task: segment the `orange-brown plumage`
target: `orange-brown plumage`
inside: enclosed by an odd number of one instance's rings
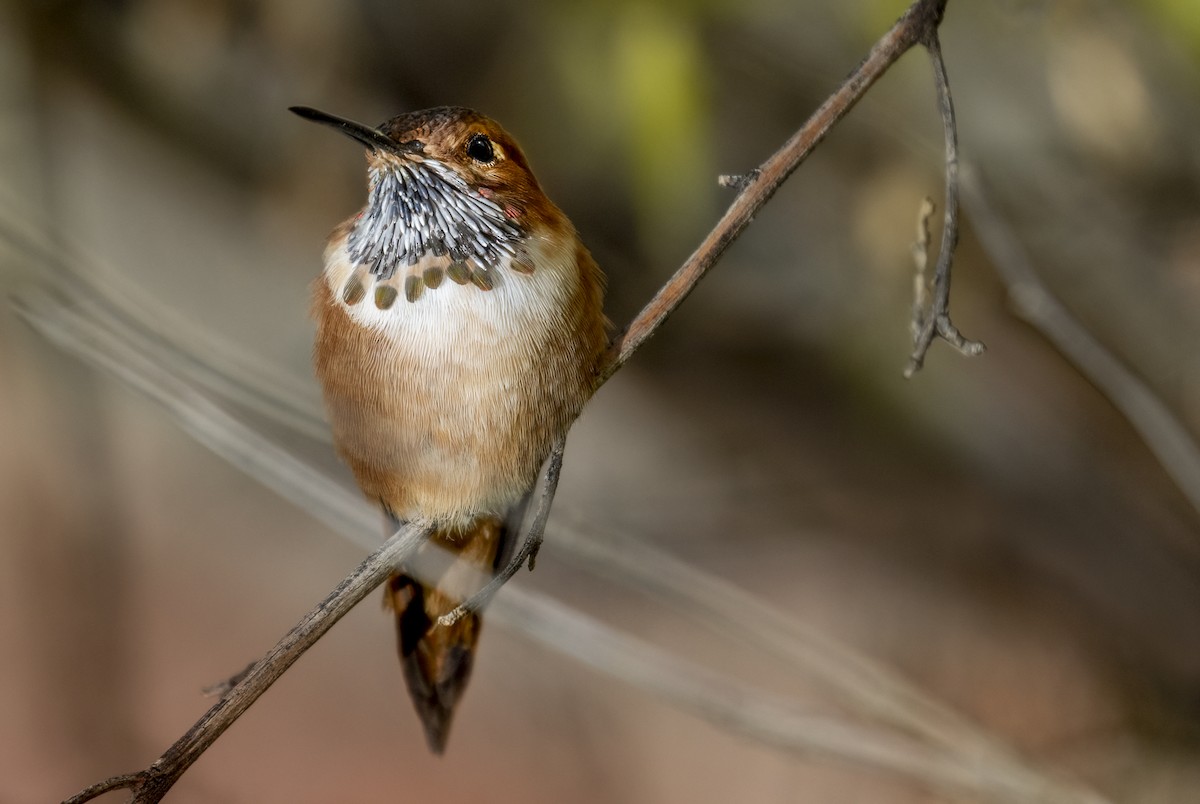
[[[505,519],[532,489],[541,464],[594,390],[596,363],[606,344],[602,276],[566,216],[546,198],[515,141],[496,122],[464,108],[442,107],[397,117],[374,130],[308,110],[303,115],[340,128],[367,145],[371,186],[367,207],[334,229],[325,256],[325,271],[314,287],[315,359],[338,452],[351,468],[363,492],[394,519],[430,521],[438,527],[433,542],[458,555],[458,561],[491,575],[513,535]],[[467,616],[453,626],[436,625],[437,617],[450,611],[474,590],[450,590],[410,577],[402,566],[389,585],[386,600],[395,613],[406,678],[432,748],[439,752],[469,669],[480,626],[478,615]]]

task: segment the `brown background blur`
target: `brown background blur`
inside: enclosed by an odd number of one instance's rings
[[[592,403],[572,434],[559,510],[665,547],[894,667],[1047,765],[1072,771],[1121,802],[1200,802],[1200,525],[1193,509],[1109,403],[1033,331],[1009,315],[1002,285],[967,223],[955,272],[955,321],[990,350],[969,362],[938,344],[918,378],[905,382],[915,212],[922,195],[941,196],[941,142],[927,59],[915,51],[891,71],[782,190],[679,313]],[[118,272],[177,330],[224,341],[302,379],[309,397],[307,293],[327,232],[364,199],[363,156],[353,144],[286,114],[298,102],[374,124],[401,111],[445,103],[472,105],[500,119],[521,141],[547,191],[572,218],[610,278],[608,314],[623,324],[692,249],[731,198],[714,178],[754,167],[802,122],[904,8],[902,1],[472,2],[128,0],[124,2],[0,2],[0,221],[34,220],[73,264]],[[141,395],[59,351],[0,306],[0,802],[55,801],[102,777],[146,766],[211,703],[197,692],[259,656],[357,561],[362,552],[198,445]],[[954,3],[942,31],[965,152],[1055,293],[1192,428],[1200,432],[1200,14],[1192,0]],[[905,780],[804,760],[730,735],[495,627],[489,629],[445,758],[428,756],[395,663],[391,624],[371,600],[338,625],[183,778],[171,801],[912,802],[935,800]],[[821,695],[644,598],[566,567],[549,543],[535,573],[517,580],[747,681],[824,706]],[[0,284],[12,292],[60,270],[23,251],[7,224],[0,242]]]

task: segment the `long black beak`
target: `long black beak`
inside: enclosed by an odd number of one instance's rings
[[[288,110],[301,117],[314,122],[335,128],[373,150],[402,155],[421,152],[423,145],[417,140],[411,140],[403,143],[397,142],[377,129],[306,106],[291,106]]]

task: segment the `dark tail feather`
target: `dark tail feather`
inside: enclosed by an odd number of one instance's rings
[[[423,724],[429,748],[436,754],[443,753],[454,713],[468,682],[483,620],[478,613],[469,614],[450,626],[437,625],[437,618],[454,610],[473,590],[456,589],[453,580],[455,568],[461,566],[489,576],[502,556],[506,554],[507,528],[498,518],[488,517],[476,521],[470,528],[460,532],[437,532],[430,541],[459,556],[436,585],[425,584],[406,574],[398,573],[392,576],[385,593],[385,605],[395,613],[399,655],[406,683],[415,708]]]

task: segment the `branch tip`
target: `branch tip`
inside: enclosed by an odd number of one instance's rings
[[[149,770],[144,770],[136,772],[118,775],[89,786],[78,793],[64,800],[62,804],[82,804],[114,790],[129,789],[133,795],[130,797],[135,800],[140,790],[152,776]]]

